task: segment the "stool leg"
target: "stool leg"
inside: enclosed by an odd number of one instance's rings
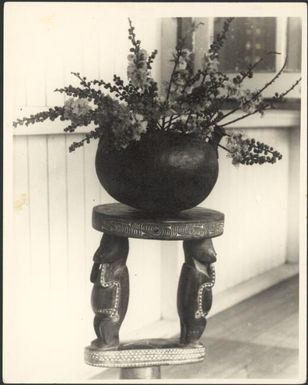
[[[211,239],[203,239],[199,240],[191,240],[183,242],[185,258],[180,277],[177,298],[177,305],[181,326],[181,331],[180,342],[184,344],[189,344],[197,342],[200,338],[206,326],[206,317],[212,305],[212,286],[214,285],[215,275],[213,264],[216,260],[216,254]]]
[[[92,308],[95,313],[94,324],[94,328],[97,336],[96,340],[92,341],[92,345],[102,348],[116,346],[119,344],[119,330],[127,310],[129,295],[129,278],[126,263],[129,247],[127,238],[104,234],[101,241],[100,245],[93,258],[94,262],[90,279],[94,285],[92,290],[91,301]]]

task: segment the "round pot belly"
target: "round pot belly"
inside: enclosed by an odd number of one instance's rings
[[[158,131],[152,134],[144,135],[140,141],[131,143],[126,149],[116,150],[108,140],[100,139],[96,156],[96,171],[101,184],[112,197],[122,203],[142,210],[159,213],[172,213],[191,208],[197,205],[207,197],[215,185],[218,174],[218,163],[216,149],[210,144],[190,135],[161,132]]]

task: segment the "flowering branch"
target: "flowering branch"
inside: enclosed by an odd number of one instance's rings
[[[244,101],[241,105],[241,107],[244,111],[245,109],[245,107],[252,104],[252,102],[256,101],[263,91],[271,85],[280,75],[284,69],[286,65],[287,61],[287,58],[284,63],[284,64],[280,70],[269,82],[265,84],[263,88],[252,94],[252,97],[249,99],[244,100]],[[222,116],[220,120],[218,122],[237,111],[241,108],[238,107],[236,107],[228,113]],[[249,114],[245,115],[248,116],[249,116]]]
[[[272,163],[282,158],[281,154],[267,145],[248,138],[235,131],[227,132],[225,128],[241,120],[274,107],[275,102],[283,101],[285,96],[299,84],[300,78],[284,92],[277,93],[268,101],[262,100],[262,93],[277,80],[286,67],[287,58],[276,75],[261,88],[253,92],[248,89],[241,89],[245,78],[253,78],[254,70],[264,59],[263,57],[231,79],[219,69],[219,54],[226,41],[229,28],[233,18],[226,18],[221,33],[217,34],[204,57],[202,68],[192,71],[192,53],[183,47],[188,35],[193,34],[200,24],[192,23],[191,27],[178,42],[173,57],[173,67],[163,95],[158,95],[158,83],[152,78],[151,69],[158,52],[154,49],[149,55],[141,45],[141,41],[137,39],[134,26],[129,18],[128,38],[132,44],[128,54],[127,81],[114,74],[111,83],[101,79],[89,80],[78,72],[71,72],[79,81],[80,85],[76,87],[71,85],[54,90],[69,96],[62,107],[57,107],[14,121],[13,126],[34,124],[48,119],[55,120],[69,121],[69,125],[64,128],[65,132],[72,133],[79,127],[92,124],[96,127],[86,134],[82,140],[71,145],[69,150],[73,151],[93,139],[108,137],[115,150],[124,150],[132,142],[141,140],[143,136],[157,130],[180,133],[184,135],[193,134],[200,138],[227,151],[234,164],[262,164],[266,162]],[[222,112],[224,102],[228,99],[236,100],[236,106],[227,113]],[[243,110],[243,114],[224,123],[221,122],[239,110]],[[223,137],[226,141],[226,146],[220,143]],[[277,52],[269,52],[265,55],[278,54]]]
[[[267,109],[272,108],[274,102],[277,101],[281,101],[285,95],[286,95],[290,92],[298,85],[301,80],[301,78],[299,78],[292,86],[283,93],[279,94],[278,93],[273,97],[269,103],[262,102],[254,111],[250,112],[239,117],[231,121],[230,121],[218,126],[221,128],[241,120],[256,113],[265,111]]]

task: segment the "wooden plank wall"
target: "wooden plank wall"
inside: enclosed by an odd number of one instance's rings
[[[94,160],[97,143],[93,143],[73,153],[68,153],[68,147],[71,142],[81,138],[82,134],[67,135],[63,134],[61,125],[48,123],[43,126],[44,134],[31,132],[31,128],[24,127],[14,136],[12,152],[13,162],[13,196],[14,202],[13,247],[7,261],[6,276],[11,278],[7,281],[6,291],[10,309],[7,314],[7,323],[6,343],[9,373],[23,379],[31,374],[31,368],[34,364],[42,369],[37,371],[37,376],[44,373],[45,361],[41,351],[49,351],[51,360],[66,362],[74,368],[84,368],[82,349],[95,337],[92,325],[93,314],[90,305],[91,284],[89,278],[93,255],[99,244],[101,234],[91,227],[91,212],[94,205],[114,201],[101,187],[95,173]],[[110,81],[114,72],[125,78],[129,45],[127,37],[128,13],[113,11],[108,16],[100,6],[76,4],[72,7],[63,3],[54,8],[42,2],[29,10],[26,3],[6,8],[6,47],[7,110],[6,129],[12,133],[12,119],[42,110],[46,107],[63,103],[65,97],[52,91],[65,85],[76,83],[70,72],[79,71],[90,79],[102,78]],[[130,304],[123,328],[123,332],[141,327],[161,318],[160,297],[152,292],[160,292],[160,242],[149,241],[145,247],[143,241],[131,240],[128,266],[130,273]],[[160,46],[159,19],[136,18],[135,25],[149,52]],[[13,353],[12,348],[17,337],[19,346],[32,346],[25,358],[22,348]],[[67,349],[58,349],[62,342],[69,345],[70,359],[67,358]],[[158,65],[152,69],[159,80]],[[20,362],[20,368],[13,367],[15,361]]]

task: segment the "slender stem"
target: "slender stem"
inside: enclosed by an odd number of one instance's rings
[[[226,151],[230,153],[232,153],[232,151],[231,151],[222,145],[218,143],[217,144],[217,145]]]
[[[241,116],[240,117],[228,122],[227,122],[224,124],[217,126],[221,128],[236,122],[243,119],[256,113],[260,111],[261,109],[261,108],[259,108],[257,109],[253,112],[245,114]],[[262,111],[263,110],[269,109],[266,107],[270,107],[270,105],[266,105],[264,109],[262,105]]]
[[[202,72],[203,74],[201,82],[199,87],[203,86],[207,73],[207,71]],[[186,126],[188,122],[192,114],[192,113],[190,110],[185,124]],[[199,120],[199,116],[200,117],[197,113],[197,120]],[[206,93],[205,97],[207,95]],[[215,90],[215,87],[214,88]]]
[[[287,57],[288,59],[287,55],[284,63],[280,70],[270,81],[265,84],[263,88],[262,88],[255,94],[254,95],[252,99],[253,100],[257,97],[269,86],[278,78],[285,68],[287,63]],[[247,104],[250,102],[248,101],[245,103],[243,104]]]
[[[178,44],[176,49],[177,51],[177,56],[176,56],[174,65],[170,78],[168,86],[168,88],[166,96],[166,103],[168,103],[171,89],[172,84],[174,75],[180,59],[182,53],[183,45],[188,35],[193,32],[197,29],[199,25],[204,24],[202,23],[198,23],[197,25],[193,25],[191,29],[187,31],[183,38],[181,38]],[[163,118],[163,128],[165,123],[165,118]]]
[[[169,120],[167,125],[167,129],[169,129],[171,125],[173,117],[173,115],[170,115]]]
[[[207,74],[207,71],[204,71],[203,74],[202,79],[200,85],[203,85]]]
[[[169,98],[171,89],[171,84],[172,86],[173,79],[177,65],[178,65],[181,51],[180,49],[178,52],[177,50],[177,56],[175,60],[174,65],[170,78],[167,91],[166,98],[166,105],[168,105]],[[162,126],[164,129],[165,125],[165,115],[162,120]]]
[[[287,62],[287,56],[282,67],[278,73],[268,82],[264,85],[264,87],[259,90],[256,94],[254,94],[252,98],[243,103],[243,106],[247,105],[249,103],[254,100],[269,86],[278,78],[286,66]],[[229,116],[240,109],[241,108],[237,107],[235,108],[224,115],[216,122],[218,122]]]
[[[199,73],[198,71],[190,80],[189,78],[187,79],[182,91],[182,93],[183,95],[185,91],[189,85],[192,87],[194,83],[200,79],[201,75],[204,72],[200,70],[199,69]]]
[[[226,151],[232,154],[233,152],[229,150],[229,149],[222,145],[218,143],[216,143],[217,145],[218,146],[225,150]],[[269,154],[270,153],[273,155],[275,151],[272,151],[268,149],[266,150]],[[252,147],[257,148],[255,145]],[[228,136],[231,136],[227,134],[225,134]]]
[[[156,123],[159,128],[162,129],[162,127],[158,122]]]
[[[253,112],[242,115],[242,116],[219,126],[217,126],[221,128],[236,122],[243,119],[247,117],[263,110],[263,111],[269,109],[271,106],[271,104],[266,103],[262,105]],[[299,78],[290,88],[283,93],[278,96],[277,99],[282,98],[295,88],[301,80],[301,78]]]
[[[212,142],[215,144],[220,147],[226,151],[230,153],[232,153],[229,149],[217,142]],[[211,141],[211,138],[207,136],[207,139],[208,137]],[[225,135],[230,136],[228,134]]]
[[[180,51],[177,51],[177,56],[175,60],[174,66],[171,74],[168,86],[166,97],[166,102],[168,102],[170,94],[172,82],[173,82],[173,79],[176,68],[179,62],[179,59],[181,55],[182,50],[178,50]]]
[[[190,110],[186,120],[185,125],[187,127],[188,122],[192,114],[192,113]]]
[[[248,76],[251,71],[259,65],[264,59],[264,57],[261,58],[252,65],[249,66],[247,71],[243,74],[241,80],[240,78],[239,83],[242,83],[244,79]],[[267,56],[265,55],[276,54],[280,54],[276,52],[268,52],[264,55]]]
[[[210,116],[210,122],[215,122],[215,119],[217,119],[217,116],[215,117],[216,114],[218,114],[218,111],[213,111],[212,115],[211,113]]]
[[[162,119],[162,123],[161,128],[162,130],[165,126],[165,115]]]
[[[171,126],[171,125],[175,119],[176,120],[180,115],[178,114],[174,114],[176,115],[172,115],[171,114],[170,119],[168,123],[168,130]]]
[[[301,80],[301,76],[288,90],[281,94],[280,95],[281,99],[283,97],[296,87]]]

